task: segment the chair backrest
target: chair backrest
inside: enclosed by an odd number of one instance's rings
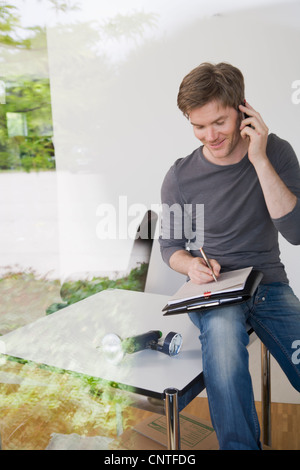
[[[184,282],[185,282],[186,276],[178,273],[173,270],[163,262],[160,252],[160,246],[157,238],[153,242],[147,276],[145,288],[145,292],[161,294],[166,295],[173,295]]]
[[[128,268],[130,269],[132,266],[136,266],[138,262],[144,262],[148,264],[147,275],[146,277],[144,291],[149,293],[153,293],[167,295],[173,295],[180,286],[185,282],[186,276],[185,276],[174,271],[163,262],[160,252],[160,247],[158,239],[159,228],[158,223],[159,218],[155,211],[150,210],[146,212],[137,229],[136,239],[134,242]]]

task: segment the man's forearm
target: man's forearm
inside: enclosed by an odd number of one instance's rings
[[[297,201],[297,197],[292,193],[281,179],[274,169],[268,158],[266,158],[254,164],[260,183],[268,210],[272,219],[278,219],[284,216],[293,210]]]
[[[192,255],[187,251],[185,250],[179,250],[175,252],[174,252],[170,258],[169,263],[171,268],[176,271],[182,274],[187,275],[188,275],[189,268],[190,264],[193,259]]]
[[[268,136],[268,129],[259,113],[256,111],[247,103],[245,106],[241,105],[239,107],[242,112],[246,112],[249,117],[242,121],[240,128],[242,138],[247,139],[249,143],[248,148],[248,157],[255,169],[261,186],[269,213],[272,219],[279,219],[292,211],[295,207],[297,202],[297,198],[288,188],[273,167],[267,155],[266,151]]]

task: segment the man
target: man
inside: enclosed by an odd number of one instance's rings
[[[268,134],[268,129],[259,113],[244,101],[244,80],[241,71],[227,63],[213,64],[203,63],[188,74],[181,83],[178,95],[178,107],[189,120],[196,136],[203,144],[187,157],[177,160],[167,173],[162,186],[162,202],[164,207],[204,204],[204,249],[216,277],[222,272],[251,266],[263,272],[264,277],[252,299],[239,305],[214,308],[191,312],[190,318],[200,330],[200,339],[202,347],[204,376],[212,421],[221,449],[260,449],[260,434],[248,364],[248,353],[246,347],[249,340],[245,324],[250,324],[279,363],[294,387],[300,392],[300,373],[299,360],[295,360],[295,349],[300,339],[300,303],[290,288],[284,266],[281,261],[278,243],[279,232],[292,244],[300,244],[300,170],[297,158],[289,143],[272,134]],[[212,273],[196,248],[187,249],[189,241],[182,229],[182,237],[174,236],[174,227],[181,226],[175,216],[170,229],[162,217],[162,230],[160,238],[161,251],[164,261],[173,269],[188,276],[195,283],[206,283],[213,280]]]

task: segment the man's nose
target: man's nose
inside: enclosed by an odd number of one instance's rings
[[[217,133],[213,127],[209,127],[211,128],[207,128],[206,133],[206,140],[210,142],[215,142],[213,141],[217,140]]]

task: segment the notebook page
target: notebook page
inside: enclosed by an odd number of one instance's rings
[[[223,273],[221,273],[219,277],[217,282],[213,281],[212,282],[200,285],[196,284],[191,281],[186,282],[170,299],[168,302],[169,305],[173,304],[179,301],[189,300],[191,299],[204,297],[206,293],[215,294],[225,292],[229,292],[243,289],[246,281],[253,267],[251,267],[241,269]]]

